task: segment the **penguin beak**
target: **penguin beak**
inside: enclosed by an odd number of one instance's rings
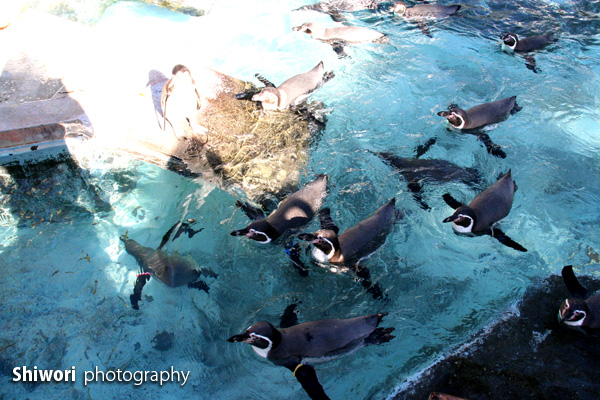
[[[230,233],[232,234],[229,235],[234,236],[248,236],[249,232],[248,228],[243,228],[245,229],[236,230]]]
[[[313,244],[317,242],[318,241],[318,237],[316,235],[308,233],[302,233],[298,235],[298,237],[300,240],[307,241]]]
[[[436,114],[439,116],[446,117],[446,118],[451,115],[451,112],[447,111],[441,111]]]
[[[456,220],[460,220],[460,217],[458,215],[454,214],[444,219],[443,222],[444,223],[452,222]]]
[[[249,332],[244,332],[244,333],[236,335],[233,336],[226,340],[229,342],[235,343],[238,342],[243,342],[248,343],[251,339]]]

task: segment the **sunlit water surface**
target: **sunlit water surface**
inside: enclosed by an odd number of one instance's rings
[[[327,129],[312,150],[302,183],[323,172],[330,176],[330,192],[325,204],[342,230],[351,227],[394,196],[405,213],[379,251],[366,261],[372,276],[386,291],[387,300],[374,300],[350,274],[336,275],[312,264],[309,278],[298,276],[279,246],[262,246],[229,236],[231,231],[247,225],[248,219],[235,205],[236,198],[225,190],[145,164],[91,149],[79,156],[91,167],[85,171],[56,166],[46,189],[44,182],[4,176],[4,186],[13,199],[3,205],[2,224],[1,335],[3,345],[16,344],[0,352],[4,393],[10,398],[187,398],[220,399],[273,398],[303,399],[307,397],[290,372],[258,357],[247,345],[226,343],[227,338],[261,319],[276,323],[287,304],[299,301],[300,321],[387,312],[383,325],[395,327],[396,339],[380,347],[371,347],[317,367],[319,379],[332,399],[386,398],[402,382],[494,320],[523,294],[524,290],[568,263],[584,265],[596,262],[600,192],[598,181],[600,148],[598,18],[597,2],[465,1],[459,17],[430,23],[431,39],[415,25],[382,13],[360,12],[348,17],[351,23],[376,29],[390,36],[390,44],[348,46],[346,58],[338,58],[329,46],[290,29],[307,21],[329,22],[325,14],[291,11],[305,3],[301,0],[216,1],[206,17],[192,18],[141,3],[124,1],[112,4],[94,26],[107,32],[129,32],[122,39],[156,42],[156,54],[150,55],[166,65],[200,57],[206,66],[250,82],[257,71],[277,84],[323,61],[336,76],[310,97],[325,103],[329,111]],[[510,168],[519,188],[510,214],[501,223],[502,230],[530,251],[521,254],[488,237],[459,237],[442,220],[453,212],[440,197],[447,192],[466,202],[483,189],[458,183],[424,185],[424,199],[432,208],[425,212],[413,199],[403,178],[370,151],[386,151],[410,158],[415,147],[433,136],[438,141],[424,157],[444,159],[479,170],[487,186]],[[146,286],[140,311],[127,307],[138,268],[134,259],[125,252],[119,236],[125,234],[146,246],[156,247],[173,223],[184,218],[197,219],[203,230],[191,239],[183,236],[167,245],[166,250],[192,255],[200,265],[218,272],[218,279],[208,279],[210,294],[185,288],[171,289],[152,279]],[[27,385],[7,384],[14,365],[78,369],[169,370],[191,371],[188,384],[91,384],[83,388],[81,375],[76,384]],[[487,131],[508,155],[506,159],[492,157],[473,136],[450,131],[437,113],[453,103],[466,107],[515,95],[523,110]],[[502,52],[499,35],[509,29],[524,35],[556,31],[560,40],[535,56],[540,72],[536,74],[526,68],[522,57]],[[154,349],[152,339],[164,330],[173,333],[174,344],[167,352]],[[595,272],[592,264],[583,273]],[[317,229],[317,220],[307,230]]]

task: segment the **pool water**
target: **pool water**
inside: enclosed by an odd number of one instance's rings
[[[395,197],[404,213],[381,248],[363,263],[386,293],[386,300],[374,300],[350,274],[334,274],[311,263],[309,277],[301,277],[291,266],[281,246],[263,246],[230,236],[231,231],[246,226],[249,220],[235,205],[237,197],[221,188],[84,145],[74,156],[86,169],[68,161],[41,171],[29,170],[3,172],[0,229],[2,248],[0,363],[3,392],[7,398],[200,398],[205,399],[308,398],[291,373],[257,356],[248,345],[227,343],[226,339],[262,319],[276,324],[286,306],[297,301],[300,321],[388,312],[381,325],[394,327],[394,341],[315,366],[320,380],[331,399],[385,398],[409,378],[495,320],[531,286],[570,263],[582,274],[597,273],[600,153],[600,22],[598,2],[552,1],[465,1],[458,17],[428,22],[432,37],[425,36],[417,25],[379,12],[359,12],[348,16],[349,23],[379,30],[389,36],[390,43],[348,46],[346,58],[338,58],[330,46],[291,29],[307,21],[330,22],[325,14],[292,11],[304,1],[215,1],[207,16],[195,19],[139,2],[121,1],[111,4],[95,23],[95,29],[134,32],[141,38],[149,36],[164,53],[148,55],[167,65],[198,57],[210,68],[250,82],[257,71],[276,84],[321,62],[336,75],[309,98],[326,103],[329,115],[326,130],[310,151],[310,161],[302,175],[302,185],[321,172],[329,174],[330,192],[324,203],[343,232]],[[168,228],[182,219],[197,219],[195,228],[204,228],[191,239],[184,235],[166,245],[165,251],[192,255],[199,265],[217,272],[218,278],[206,278],[210,293],[183,288],[170,288],[153,279],[146,286],[139,312],[128,306],[138,267],[119,239],[124,233],[144,246],[157,247]],[[453,213],[441,198],[446,191],[465,203],[510,168],[518,187],[511,213],[499,224],[505,233],[529,250],[525,253],[514,251],[489,236],[469,237],[456,235],[442,220]],[[372,152],[390,152],[406,158],[430,138],[438,139],[423,158],[438,158],[478,170],[484,179],[483,187],[470,187],[462,183],[425,183],[423,197],[432,210],[422,209],[407,188],[407,182]],[[191,371],[187,384],[91,383],[84,387],[82,376],[74,383],[10,384],[12,368],[22,365],[65,369],[151,371],[175,370]],[[507,154],[505,160],[491,156],[474,136],[451,131],[437,113],[453,102],[465,108],[515,95],[522,110],[505,121],[486,128],[487,133]],[[535,56],[539,73],[527,69],[523,57],[502,51],[499,36],[509,30],[524,36],[556,32],[559,40]],[[173,342],[160,347],[156,338],[166,330]],[[306,230],[319,228],[315,219]]]

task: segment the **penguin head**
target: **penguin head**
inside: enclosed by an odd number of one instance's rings
[[[445,117],[452,126],[458,129],[462,129],[465,126],[467,118],[467,113],[462,109],[458,107],[453,107],[447,111],[441,111],[436,114],[439,116]]]
[[[448,217],[443,220],[443,223],[452,222],[453,229],[457,232],[462,233],[471,233],[476,220],[476,216],[474,211],[470,207],[466,206],[461,206],[455,210],[454,214]]]
[[[298,31],[303,32],[312,36],[322,37],[323,35],[322,34],[324,30],[321,25],[309,22],[302,24],[301,26],[293,27],[293,31]]]
[[[587,304],[583,299],[575,298],[569,298],[564,301],[561,305],[559,310],[558,317],[560,323],[565,325],[568,327],[577,329],[585,324],[587,317],[588,313],[588,309]]]
[[[405,13],[407,8],[405,3],[402,1],[398,1],[394,3],[394,4],[391,8],[391,12],[397,14],[402,15]]]
[[[267,357],[268,352],[272,349],[277,347],[281,341],[281,334],[271,323],[262,321],[254,324],[248,328],[245,332],[233,336],[228,339],[228,342],[241,342],[250,344],[257,353],[263,357]]]
[[[276,239],[280,236],[279,232],[265,219],[254,221],[245,228],[231,232],[231,236],[245,236],[260,243],[266,244]]]
[[[177,82],[181,82],[185,81],[189,83],[194,84],[194,81],[191,74],[190,70],[185,66],[181,64],[178,64],[173,67],[172,72],[173,77]]]
[[[269,110],[273,110],[279,108],[279,92],[276,88],[272,87],[265,87],[258,93],[252,96],[252,101],[256,102],[260,102],[264,109]]]
[[[513,50],[515,49],[518,43],[518,36],[512,32],[508,32],[503,35],[502,38],[504,44]]]
[[[332,258],[337,250],[339,250],[339,243],[338,236],[333,230],[327,229],[322,229],[313,234],[306,233],[302,233],[298,235],[299,239],[309,242],[326,255],[328,260]]]

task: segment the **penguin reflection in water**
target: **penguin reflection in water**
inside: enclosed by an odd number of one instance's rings
[[[503,244],[516,250],[526,252],[525,248],[511,239],[502,232],[499,228],[495,227],[495,223],[507,216],[511,209],[515,192],[517,187],[512,178],[510,169],[504,176],[495,183],[480,193],[467,205],[462,204],[447,193],[443,197],[447,204],[456,210],[452,215],[443,220],[444,223],[452,222],[452,227],[457,233],[466,234],[473,234],[477,235],[488,234],[499,240]]]
[[[473,134],[484,144],[488,152],[497,157],[505,158],[506,154],[498,145],[493,143],[487,134],[480,129],[485,126],[503,121],[510,115],[514,114],[522,109],[516,102],[516,96],[507,98],[496,101],[475,106],[469,109],[465,110],[452,103],[448,108],[448,111],[441,111],[436,114],[439,116],[445,117],[453,128],[461,130],[465,133]]]
[[[569,328],[580,331],[584,333],[597,335],[600,334],[600,292],[588,298],[588,290],[579,281],[574,273],[571,264],[562,268],[562,276],[565,284],[571,295],[571,297],[563,301],[560,307],[558,315],[559,323]]]
[[[182,222],[178,222],[164,235],[160,245],[157,249],[143,246],[134,240],[127,237],[127,233],[121,236],[120,240],[124,242],[126,252],[133,256],[139,264],[141,272],[137,277],[133,294],[129,297],[133,309],[139,309],[143,287],[152,276],[170,287],[186,286],[209,292],[209,286],[203,281],[198,279],[201,275],[216,278],[217,274],[210,269],[200,268],[191,255],[182,256],[176,253],[169,255],[161,249],[168,242],[173,232],[175,231],[174,240],[183,233],[187,233],[188,237],[191,238],[203,229],[194,230],[191,226],[196,220],[189,220]]]
[[[395,337],[391,333],[395,328],[388,328],[378,327],[383,317],[388,314],[383,313],[346,319],[330,319],[314,321],[297,324],[297,317],[294,310],[297,305],[293,304],[286,309],[281,326],[278,330],[270,322],[259,322],[252,325],[244,332],[229,338],[228,342],[240,342],[250,344],[255,352],[275,364],[289,369],[300,383],[311,399],[325,400],[329,399],[317,377],[315,369],[311,364],[331,360],[342,355],[353,353],[363,347],[373,344],[378,345],[389,341]]]
[[[196,120],[198,111],[201,107],[201,100],[193,78],[189,69],[185,65],[177,64],[172,71],[172,77],[167,81],[163,87],[161,97],[161,105],[163,116],[163,130],[167,130],[166,126],[168,122],[178,140],[187,139],[186,130],[191,129],[193,134],[206,134],[207,129],[199,125]]]
[[[273,242],[283,236],[287,238],[290,230],[298,229],[309,222],[319,210],[327,193],[327,175],[322,174],[302,188],[285,198],[271,214],[266,219],[261,209],[240,202],[236,203],[253,221],[247,227],[230,232],[232,236],[244,236],[259,243],[266,244]],[[287,243],[286,250],[300,274],[304,276],[308,275],[307,269],[299,258],[299,245]]]
[[[370,216],[339,235],[339,229],[331,219],[329,207],[324,209],[319,213],[321,229],[314,233],[302,233],[298,235],[299,239],[310,242],[314,247],[312,254],[316,261],[323,264],[327,263],[339,266],[344,270],[351,269],[355,272],[361,283],[374,298],[379,299],[384,297],[383,291],[377,283],[371,283],[369,270],[360,264],[361,260],[367,257],[383,244],[388,233],[396,220],[402,217],[402,212],[395,209],[395,199],[391,199]],[[338,268],[330,268],[334,271]]]
[[[556,40],[552,33],[536,36],[524,38],[519,38],[518,35],[512,32],[504,33],[501,38],[503,42],[504,48],[508,48],[517,53],[524,54],[527,68],[536,73],[540,70],[536,68],[536,62],[533,56],[528,53],[530,53],[542,49],[552,43]]]

